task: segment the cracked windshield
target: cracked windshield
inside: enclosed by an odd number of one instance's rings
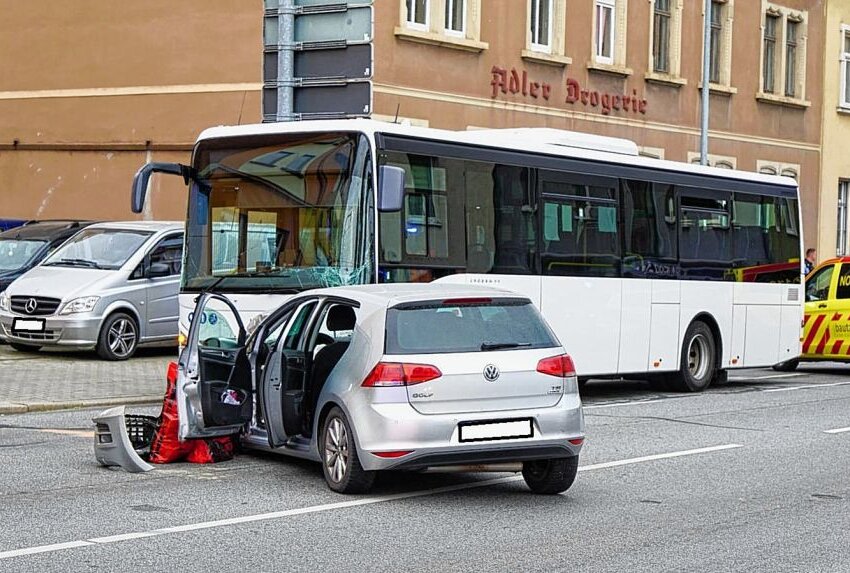
[[[216,290],[244,290],[282,291],[368,282],[370,257],[364,232],[370,228],[366,206],[371,179],[368,143],[354,134],[324,134],[318,135],[300,135],[282,143],[278,135],[273,144],[264,145],[261,135],[235,140],[245,146],[235,146],[233,138],[222,144],[214,140],[201,145],[196,155],[197,178],[190,193],[185,290],[200,290],[214,286]]]

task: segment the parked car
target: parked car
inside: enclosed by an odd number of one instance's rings
[[[328,486],[339,493],[366,492],[380,470],[520,471],[533,492],[552,494],[567,490],[573,482],[584,437],[584,423],[573,363],[530,300],[511,292],[461,285],[439,284],[396,284],[320,289],[298,294],[268,316],[248,336],[234,304],[223,296],[209,292],[199,296],[186,346],[179,359],[176,384],[181,438],[220,436],[241,432],[242,444],[321,462]]]
[[[850,257],[841,257],[827,260],[822,262],[805,276],[805,298],[801,356],[797,358],[775,365],[774,369],[782,371],[792,371],[803,361],[831,361],[850,362]]]
[[[35,266],[70,237],[92,223],[81,221],[42,221],[29,223],[0,233],[0,292],[4,291],[14,280]]]
[[[183,224],[175,222],[114,222],[91,225],[80,231],[40,264],[17,279],[0,296],[0,335],[18,351],[35,351],[45,347],[83,349],[95,349],[103,359],[122,360],[131,357],[140,345],[176,345],[178,314],[178,295],[183,243]]]

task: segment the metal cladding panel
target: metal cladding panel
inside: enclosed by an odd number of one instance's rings
[[[368,44],[359,44],[340,49],[328,50],[309,50],[295,52],[294,61],[294,77],[307,79],[314,78],[343,77],[352,79],[361,78],[366,79],[372,76],[372,46]]]
[[[334,115],[343,116],[368,115],[371,111],[371,82],[356,82],[338,86],[299,87],[294,90],[294,113],[299,114]]]

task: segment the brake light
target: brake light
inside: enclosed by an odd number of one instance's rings
[[[167,370],[167,383],[176,383],[178,376],[178,363],[171,361],[173,362],[169,362]]]
[[[442,301],[442,305],[473,305],[488,304],[492,302],[492,298],[455,298],[451,299],[447,299]]]
[[[435,366],[423,364],[379,362],[372,370],[362,383],[362,387],[384,387],[409,386],[430,381],[442,376],[442,372]]]
[[[575,368],[572,360],[570,356],[566,354],[555,356],[543,359],[538,362],[537,371],[544,374],[559,377],[565,377],[576,376]]]

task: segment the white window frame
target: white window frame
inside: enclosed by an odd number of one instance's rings
[[[850,109],[850,98],[845,99],[847,92],[847,75],[850,68],[850,51],[845,51],[846,40],[850,37],[850,25],[846,24],[841,24],[841,37],[840,82],[839,106],[843,109]]]
[[[466,4],[468,0],[445,0],[445,6],[449,16],[453,13],[452,12],[458,9],[458,4],[460,4],[461,16],[461,30],[454,30],[448,27],[451,20],[445,21],[446,16],[444,13],[444,33],[449,36],[464,37],[466,36],[467,23],[467,8]]]
[[[555,4],[554,0],[529,0],[529,20],[531,33],[529,43],[531,50],[550,54],[553,52],[553,19]],[[544,2],[548,4],[548,44],[542,44],[535,41],[535,34],[539,32],[539,25],[540,5]],[[535,10],[531,9],[533,5],[536,5],[537,22],[534,19]]]
[[[410,5],[414,8],[408,11],[406,8],[407,4],[405,3],[406,16],[405,21],[405,26],[413,30],[423,31],[426,32],[430,30],[430,22],[431,0],[425,0],[424,15],[424,24],[416,22],[415,13],[416,0],[412,0]]]
[[[593,33],[594,41],[594,57],[595,61],[604,64],[613,65],[616,60],[617,26],[617,4],[616,0],[595,0],[594,5],[594,29]],[[602,43],[599,36],[600,30],[600,20],[599,16],[602,10],[606,10],[610,11],[610,24],[608,34],[608,40],[610,48],[610,55],[606,56],[601,53]]]
[[[836,256],[847,256],[848,225],[848,199],[850,199],[850,180],[842,179],[839,182],[837,201],[837,217]]]

